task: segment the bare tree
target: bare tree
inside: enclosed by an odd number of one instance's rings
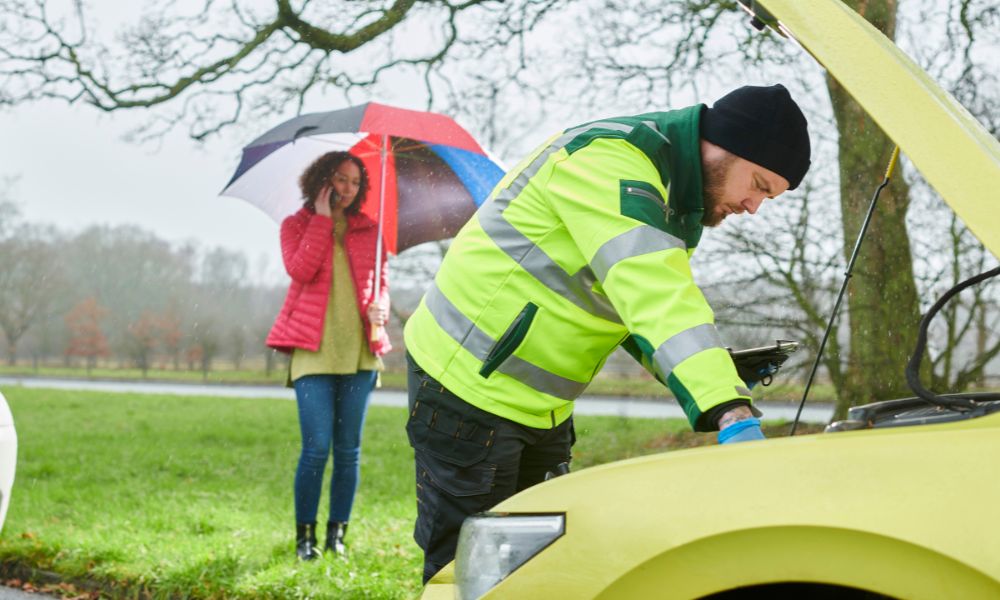
[[[0,179],[0,239],[6,239],[10,234],[11,229],[19,223],[21,218],[20,210],[17,204],[12,200],[13,195],[13,190],[18,178],[13,176],[5,176]]]
[[[300,111],[309,97],[335,91],[347,94],[373,86],[389,73],[422,78],[429,97],[435,72],[460,47],[482,45],[481,31],[491,31],[498,40],[521,34],[520,28],[561,0],[374,0],[328,2],[274,0],[270,4],[237,0],[226,4],[205,0],[199,9],[187,13],[175,3],[150,5],[141,18],[125,26],[113,37],[98,29],[83,3],[73,3],[71,11],[60,12],[58,3],[47,0],[0,0],[4,20],[0,31],[0,104],[15,105],[44,98],[87,103],[102,111],[156,108],[147,124],[135,134],[141,139],[158,136],[182,123],[191,137],[201,140],[238,121],[290,111]]]
[[[160,340],[164,350],[171,361],[174,371],[179,370],[183,337],[182,323],[179,309],[176,302],[172,302],[156,321]]]
[[[986,367],[1000,354],[1000,315],[997,310],[1000,291],[995,283],[986,282],[965,291],[945,305],[932,322],[929,330],[928,359],[924,362],[922,376],[931,389],[946,391],[962,391],[974,385],[984,385]],[[911,187],[916,193],[915,201],[918,209],[910,219],[911,228],[926,231],[942,228],[941,235],[929,236],[920,242],[926,252],[914,263],[920,288],[930,290],[925,306],[961,281],[996,266],[997,260],[988,253],[956,216],[938,203],[926,183],[914,173]]]
[[[228,337],[228,348],[233,364],[235,370],[239,371],[246,354],[246,330],[242,323],[231,328]]]
[[[6,339],[8,352],[7,359],[10,366],[16,363],[18,342],[31,327],[48,316],[63,284],[63,273],[51,240],[51,230],[29,225],[22,225],[12,230],[9,237],[0,240],[0,327]]]
[[[390,259],[392,277],[390,309],[394,320],[400,327],[404,326],[409,317],[415,311],[424,292],[433,279],[449,245],[447,240],[425,243],[410,249]]]
[[[207,380],[208,374],[211,370],[214,359],[218,356],[221,344],[219,334],[217,330],[218,325],[210,319],[206,319],[199,322],[195,322],[192,329],[191,336],[195,343],[189,356],[194,361],[199,363],[203,379]]]

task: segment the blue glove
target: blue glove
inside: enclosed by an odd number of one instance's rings
[[[738,421],[718,432],[718,443],[723,444],[766,439],[762,432],[759,419],[755,418],[751,418]]]

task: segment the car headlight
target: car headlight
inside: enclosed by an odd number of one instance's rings
[[[455,578],[459,600],[471,600],[480,597],[515,570],[565,533],[565,516],[561,514],[532,515],[518,514],[482,513],[468,518],[464,522],[460,532],[455,561]]]

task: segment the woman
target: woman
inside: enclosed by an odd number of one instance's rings
[[[291,280],[287,297],[267,340],[268,346],[291,354],[290,377],[296,392],[302,447],[294,482],[297,557],[304,561],[320,557],[315,528],[325,466],[332,446],[334,459],[330,490],[330,509],[324,548],[339,556],[345,553],[344,539],[359,478],[360,441],[369,395],[383,366],[380,359],[391,347],[385,331],[389,301],[385,254],[376,272],[377,223],[359,211],[368,190],[368,177],[362,161],[347,152],[329,152],[312,163],[301,175],[299,185],[305,200],[303,207],[281,224],[281,245],[284,264]],[[376,274],[381,278],[379,299],[373,298]]]

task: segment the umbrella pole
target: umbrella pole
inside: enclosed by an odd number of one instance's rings
[[[380,154],[380,184],[378,220],[376,247],[374,294],[373,302],[378,302],[380,297],[382,246],[385,195],[386,177],[387,168],[386,167],[387,155],[388,135],[383,133]],[[378,340],[380,334],[381,326],[372,325],[370,328],[370,341],[374,342]]]

